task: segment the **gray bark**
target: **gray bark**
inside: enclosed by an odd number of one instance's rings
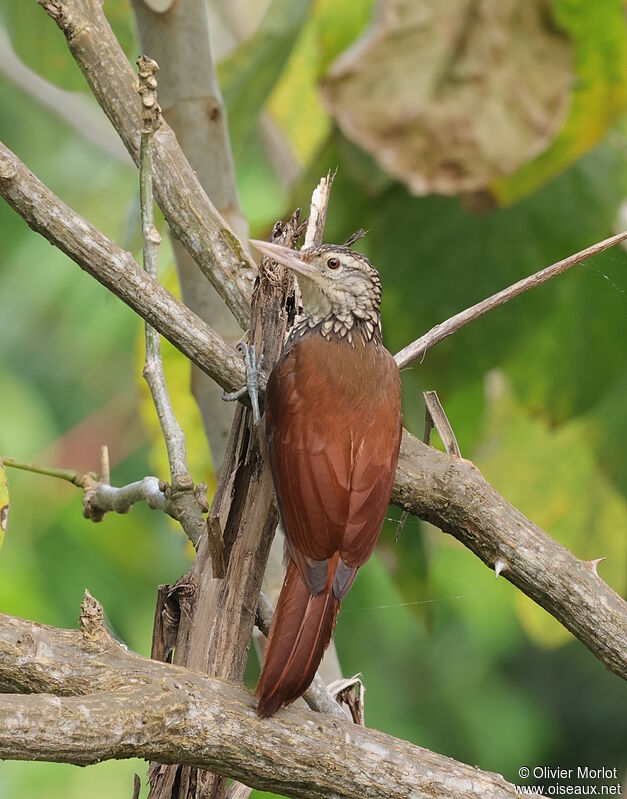
[[[441,799],[480,795],[488,799],[515,799],[515,789],[500,776],[474,768],[387,735],[310,711],[281,710],[273,719],[257,719],[252,695],[241,686],[141,657],[126,650],[108,635],[101,622],[101,609],[90,596],[85,599],[81,631],[61,630],[0,615],[0,690],[31,694],[27,695],[0,695],[0,758],[52,761],[85,765],[113,758],[139,757],[166,763],[181,763],[227,774],[257,788],[308,799]]]

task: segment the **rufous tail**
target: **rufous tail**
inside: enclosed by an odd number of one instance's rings
[[[306,691],[313,679],[332,634],[340,602],[334,595],[330,585],[314,597],[305,586],[294,563],[291,559],[273,619],[261,674],[256,691],[258,699],[257,714],[261,717],[268,717],[274,714],[281,705],[291,703]]]

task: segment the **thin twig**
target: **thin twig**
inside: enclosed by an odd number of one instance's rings
[[[182,508],[177,494],[165,483],[154,476],[147,476],[138,481],[119,487],[109,485],[108,479],[99,478],[93,473],[82,473],[76,470],[44,466],[8,457],[0,457],[0,460],[5,466],[64,480],[83,490],[83,516],[97,522],[102,521],[106,513],[111,512],[126,514],[138,501],[144,501],[152,509],[163,511],[179,522],[192,542],[196,546],[205,526],[204,518],[199,514],[189,514],[186,506]],[[203,494],[207,492],[205,484],[200,484],[194,488],[194,499],[200,510],[205,509]]]
[[[102,483],[106,484],[110,484],[110,463],[108,445],[101,445],[101,457],[100,478]]]
[[[429,444],[430,432],[434,425],[438,433],[447,453],[455,457],[461,457],[460,449],[452,428],[437,394],[435,391],[424,391],[423,395],[426,407],[425,430],[425,443]]]
[[[79,487],[83,487],[83,482],[85,475],[75,470],[43,466],[1,455],[0,460],[4,466],[21,470],[53,477],[67,481]]]
[[[437,325],[422,336],[404,348],[394,356],[400,370],[425,353],[433,346],[474,320],[534,287],[545,282],[587,259],[627,239],[627,230],[595,244],[539,271],[532,275],[523,279]]]
[[[188,468],[185,435],[176,417],[167,388],[163,367],[159,332],[146,320],[145,327],[146,353],[143,374],[150,390],[166,446],[172,485],[161,487],[166,501],[164,509],[171,503],[181,524],[195,546],[205,525],[202,511],[206,509],[206,501],[195,487]],[[157,101],[157,63],[146,56],[141,56],[137,62],[139,70],[139,92],[142,103],[142,126],[140,146],[140,201],[141,207],[144,269],[154,280],[158,280],[158,250],[161,238],[154,222],[152,164],[152,144],[154,135],[161,125],[161,110]]]
[[[157,101],[157,83],[155,75],[159,68],[155,61],[142,55],[137,62],[139,69],[139,91],[142,102],[142,117],[144,124],[141,134],[140,153],[140,201],[141,207],[144,269],[153,279],[158,280],[158,250],[161,237],[154,223],[152,177],[152,137],[161,124],[161,111]],[[150,323],[145,322],[146,353],[143,374],[150,390],[166,445],[172,483],[188,485],[192,483],[187,463],[185,435],[176,418],[166,384],[161,353],[160,335]]]

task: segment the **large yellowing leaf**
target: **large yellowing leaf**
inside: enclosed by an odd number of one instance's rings
[[[382,166],[403,181],[416,195],[433,192],[451,194],[480,190],[500,175],[510,174],[549,144],[563,124],[574,79],[571,42],[565,32],[556,26],[548,0],[425,0],[417,4],[399,0],[382,0],[376,21],[365,36],[333,63],[322,83],[325,101],[344,133],[373,155]]]
[[[5,467],[0,459],[0,547],[1,549],[7,527],[8,514],[10,506],[9,499],[9,488]]]
[[[569,33],[574,45],[576,81],[566,123],[558,136],[548,149],[526,164],[512,176],[499,179],[489,188],[500,204],[510,203],[530,193],[551,179],[583,154],[587,152],[605,136],[609,127],[627,110],[627,28],[624,4],[619,0],[597,0],[593,3],[582,0],[553,0],[555,13],[560,26]]]

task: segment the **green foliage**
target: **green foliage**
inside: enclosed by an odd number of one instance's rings
[[[64,89],[89,92],[87,84],[68,50],[65,38],[43,9],[35,1],[19,2],[12,0],[0,0],[0,19],[4,19],[14,49],[24,63],[47,80]],[[125,53],[134,64],[138,51],[131,10],[128,0],[105,0],[104,6],[107,17]]]
[[[253,38],[238,49],[219,68],[220,85],[228,109],[232,143],[234,154],[238,155],[278,79],[298,37],[299,32],[307,17],[312,0],[273,0]]]

